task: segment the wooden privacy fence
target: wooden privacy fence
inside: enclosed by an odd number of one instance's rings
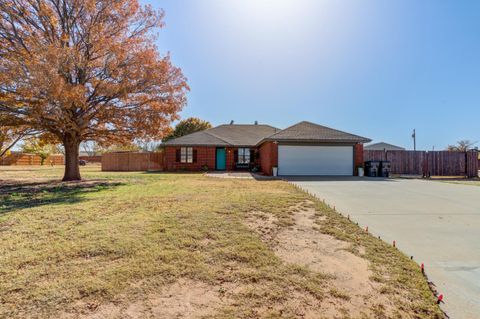
[[[0,158],[0,165],[28,166],[30,165],[37,166],[41,166],[41,160],[40,156],[34,154],[18,153],[13,153],[10,155]],[[64,165],[64,156],[60,154],[51,155],[44,160],[44,165]]]
[[[121,153],[107,153],[102,155],[102,171],[140,171],[159,170],[163,170],[163,153],[135,153],[123,152]]]
[[[90,163],[101,163],[102,159],[102,156],[79,156],[80,161],[81,160],[84,160]]]
[[[391,161],[391,174],[432,176],[458,176],[477,177],[479,168],[478,151],[463,152],[443,151],[372,151],[364,150],[364,161]]]

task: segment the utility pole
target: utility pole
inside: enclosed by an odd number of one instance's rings
[[[412,136],[414,144],[414,151],[416,151],[416,131],[414,128]]]

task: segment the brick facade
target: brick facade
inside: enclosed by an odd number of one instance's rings
[[[261,171],[266,175],[270,175],[270,177],[273,173],[271,168],[278,165],[278,145],[272,142],[267,142],[262,144],[259,148],[260,156],[260,163]]]
[[[181,170],[192,171],[201,171],[206,166],[210,170],[215,170],[216,147],[193,147],[194,152],[196,149],[197,155],[196,162],[192,163],[181,163],[176,161],[176,155],[177,149],[180,149],[180,147],[167,146],[165,149],[165,154],[164,169],[167,171],[177,171]]]
[[[167,171],[201,171],[206,166],[210,170],[215,170],[216,166],[216,147],[193,147],[193,149],[197,154],[196,162],[192,163],[183,163],[177,162],[176,153],[180,147],[170,146],[165,147],[164,170]],[[260,150],[252,148],[251,156],[255,156],[254,163],[253,165],[257,165],[261,167],[261,171],[268,175],[272,174],[271,166],[277,166],[277,145],[269,142],[264,144],[267,147],[262,146]],[[231,171],[236,170],[234,158],[238,148],[228,147],[226,149],[226,170]],[[258,157],[257,152],[261,152]]]
[[[196,162],[192,163],[181,163],[176,161],[176,151],[181,147],[167,146],[165,149],[165,154],[164,167],[166,171],[179,171],[183,170],[188,171],[201,171],[206,166],[210,170],[215,170],[216,166],[216,147],[193,147],[193,149],[197,154]],[[261,172],[266,175],[272,175],[273,173],[272,168],[278,166],[278,144],[271,142],[264,142],[259,148],[254,151],[260,155],[255,155],[255,165],[259,165]],[[358,167],[363,165],[363,144],[356,144],[354,147],[354,176],[358,175]],[[238,148],[228,147],[226,149],[226,170],[231,171],[235,170],[234,153]]]
[[[226,148],[226,170],[229,171],[233,171],[235,167],[234,158],[234,152],[236,149],[237,148],[233,148],[229,147],[230,148]]]
[[[364,148],[363,144],[357,143],[359,144],[355,144],[354,149],[354,176],[358,176],[358,168],[359,166],[363,167],[364,160],[363,155],[364,157],[364,151],[363,153]]]

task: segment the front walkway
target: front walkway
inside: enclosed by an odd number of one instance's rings
[[[254,179],[252,173],[248,172],[234,172],[220,171],[216,171],[218,172],[212,171],[214,172],[209,172],[204,175],[210,177],[222,178],[241,179]]]
[[[213,172],[209,172],[205,173],[205,176],[210,177],[220,178],[239,179],[246,179],[267,180],[277,180],[281,178],[271,176],[267,176],[254,173],[245,171],[211,171]]]

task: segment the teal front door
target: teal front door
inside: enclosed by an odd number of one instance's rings
[[[217,148],[216,151],[216,170],[225,170],[226,168],[226,153],[224,148]]]

